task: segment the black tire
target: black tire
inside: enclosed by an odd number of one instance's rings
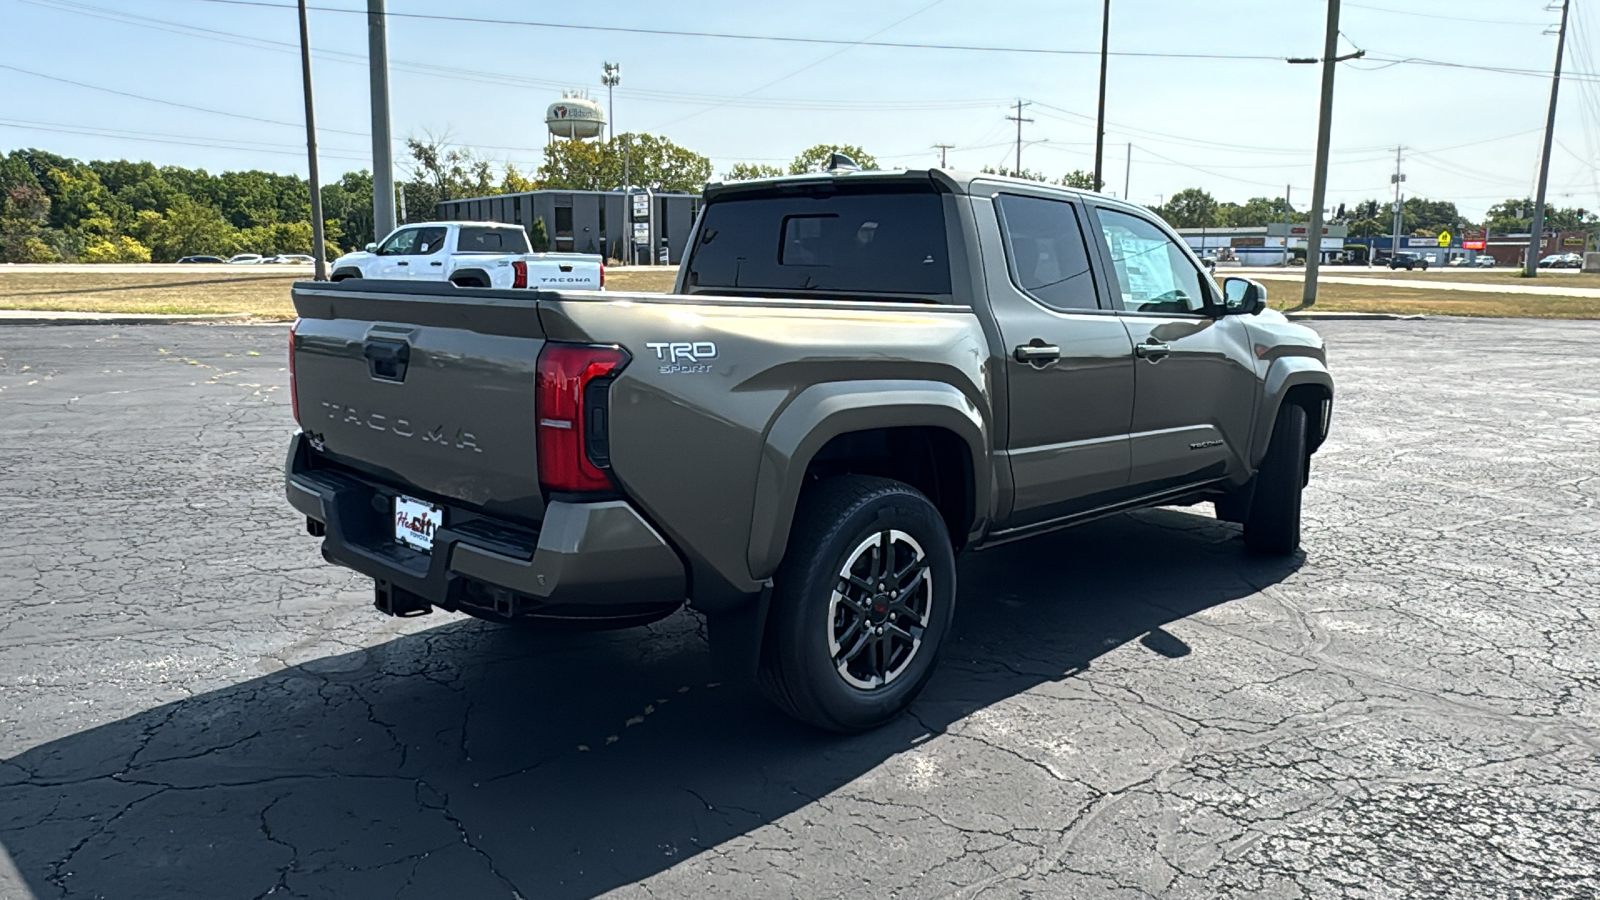
[[[1244,523],[1244,539],[1247,547],[1257,553],[1280,556],[1293,554],[1300,545],[1302,493],[1306,478],[1308,417],[1304,407],[1286,403],[1279,412],[1266,455],[1256,476],[1256,487],[1248,519]]]
[[[823,729],[841,732],[863,731],[883,724],[905,711],[932,675],[940,647],[953,619],[956,574],[953,548],[943,518],[925,496],[906,484],[889,479],[854,475],[829,478],[811,487],[801,498],[785,556],[776,574],[760,667],[760,685],[767,698],[793,717]],[[870,596],[868,576],[889,569]],[[892,580],[902,591],[883,590]],[[853,561],[851,580],[843,574]],[[837,586],[847,588],[835,601]]]

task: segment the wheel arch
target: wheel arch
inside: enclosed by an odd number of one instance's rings
[[[770,577],[783,557],[801,492],[809,481],[832,474],[867,474],[903,480],[924,493],[942,514],[958,549],[985,526],[991,502],[992,481],[988,472],[988,428],[979,408],[955,387],[937,382],[857,381],[816,385],[801,392],[774,421],[767,435],[758,474],[748,550],[751,576],[759,580]]]
[[[454,270],[449,277],[449,281],[458,287],[464,287],[487,288],[492,286],[493,282],[487,271],[475,268]],[[477,281],[477,284],[468,284],[463,282]]]
[[[1263,399],[1253,431],[1254,438],[1251,456],[1252,466],[1259,466],[1265,455],[1279,411],[1285,403],[1303,406],[1307,412],[1310,429],[1307,439],[1307,447],[1312,453],[1323,443],[1329,431],[1334,390],[1331,376],[1321,362],[1310,357],[1285,357],[1272,362],[1264,388]]]
[[[331,275],[329,280],[335,282],[346,280],[359,279],[365,277],[360,269],[351,267],[343,267],[335,270]]]

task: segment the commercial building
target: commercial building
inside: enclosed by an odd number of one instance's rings
[[[1307,224],[1277,222],[1259,226],[1177,229],[1188,245],[1201,255],[1219,255],[1226,247],[1232,256],[1245,265],[1278,265],[1296,257],[1304,258],[1310,243]],[[1336,261],[1343,258],[1348,227],[1340,223],[1323,226],[1320,247],[1324,261]]]
[[[630,222],[628,198],[620,191],[573,191],[543,190],[439,202],[434,213],[440,220],[488,221],[518,224],[531,231],[535,221],[543,220],[552,251],[600,254],[610,259],[677,265],[681,258],[702,199],[696,194],[634,191]],[[627,243],[631,237],[636,246],[631,257]]]

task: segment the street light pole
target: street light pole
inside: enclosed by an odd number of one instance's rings
[[[380,241],[395,229],[396,225],[389,87],[388,76],[385,0],[368,0],[369,56],[373,157],[373,186],[374,240]]]
[[[1561,20],[1558,33],[1558,43],[1551,87],[1549,104],[1533,219],[1531,223],[1529,248],[1525,262],[1525,276],[1537,277],[1537,264],[1542,242],[1549,168],[1551,157],[1563,52],[1568,20],[1570,0],[1563,0]]]
[[[1107,80],[1110,0],[1104,0],[1102,23],[1102,38],[1100,60],[1098,104],[1095,148],[1094,177],[1094,190],[1101,191],[1104,185],[1103,177],[1103,160],[1105,125],[1106,88]]]
[[[310,197],[310,206],[313,236],[314,280],[323,281],[327,278],[326,262],[325,229],[320,189],[313,96],[313,86],[306,0],[298,0],[299,31],[302,63]]]

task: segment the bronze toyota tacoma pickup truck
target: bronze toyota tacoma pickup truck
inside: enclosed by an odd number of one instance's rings
[[[489,619],[617,628],[665,617],[686,602],[707,616],[714,652],[746,660],[772,701],[803,720],[838,731],[871,728],[903,711],[929,678],[957,602],[955,555],[1133,508],[1209,501],[1257,553],[1294,553],[1309,459],[1327,435],[1333,392],[1320,337],[1266,309],[1259,284],[1230,277],[1219,290],[1184,243],[1149,211],[1091,193],[953,171],[838,172],[710,186],[673,294],[517,291],[378,281],[296,284],[290,360],[297,433],[287,455],[287,495],[330,560],[375,578],[378,609],[407,616],[442,607]]]

